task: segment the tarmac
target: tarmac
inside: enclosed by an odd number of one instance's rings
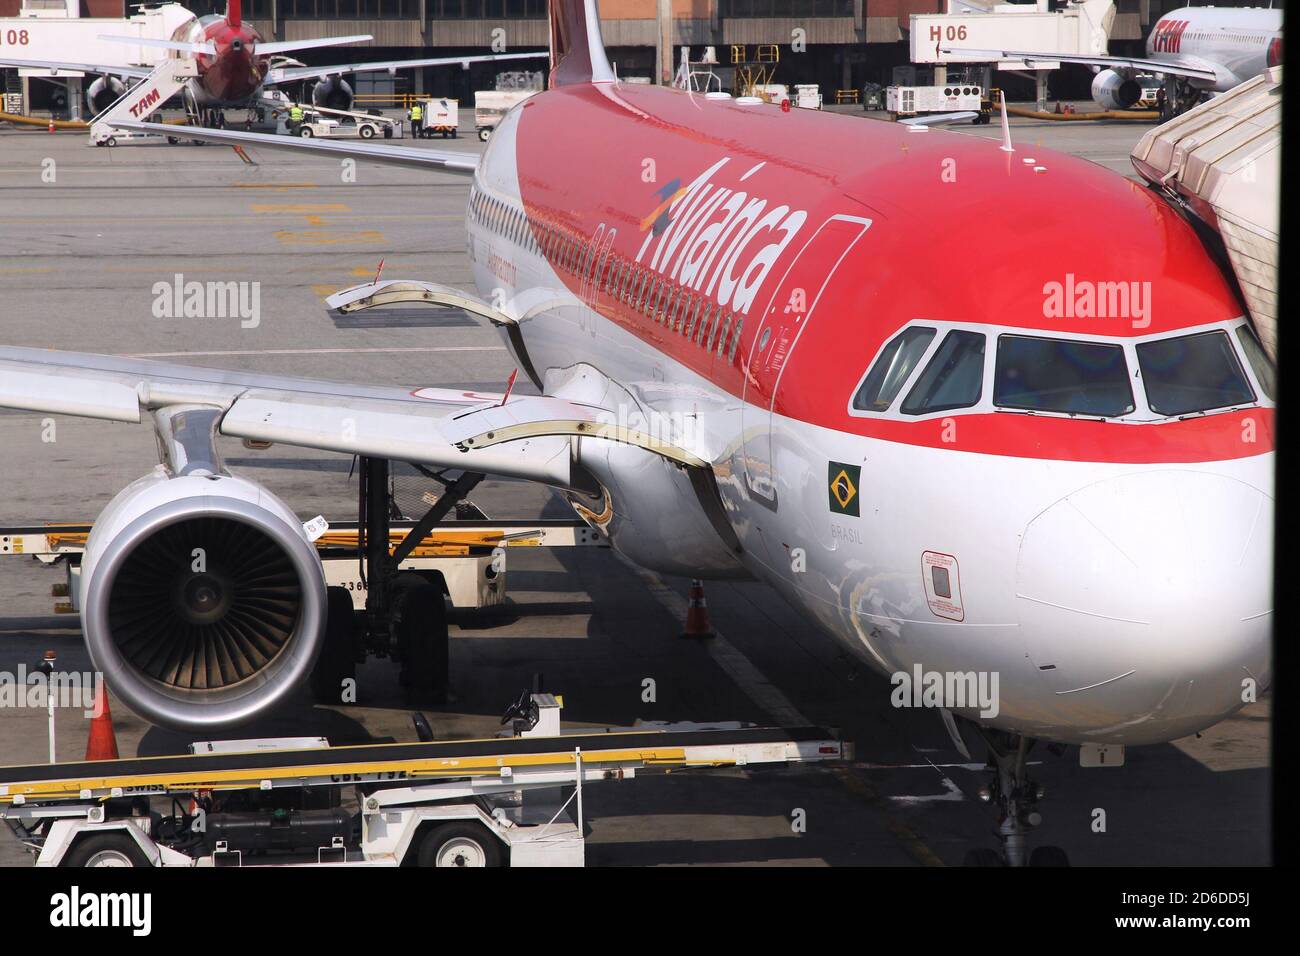
[[[355,182],[345,181],[338,161],[249,149],[253,167],[224,147],[143,143],[91,149],[84,133],[0,130],[0,343],[88,351],[349,381],[501,389],[514,366],[496,333],[479,319],[416,308],[331,318],[322,303],[327,294],[373,277],[382,258],[386,277],[421,277],[470,288],[462,227],[469,181],[448,175],[358,164]],[[547,690],[565,695],[564,719],[572,725],[629,725],[636,720],[734,720],[832,725],[857,747],[854,764],[659,774],[588,788],[589,864],[957,865],[972,846],[995,846],[993,811],[976,796],[986,779],[981,753],[969,760],[955,751],[936,713],[892,708],[888,685],[759,583],[710,583],[706,590],[716,639],[681,639],[687,582],[636,569],[605,549],[511,550],[505,608],[452,613],[453,701],[425,712],[439,737],[486,736],[498,730],[500,712],[541,672]],[[1033,843],[1059,843],[1077,865],[1266,864],[1269,860],[1270,705],[1267,698],[1197,737],[1129,751],[1123,768],[1081,770],[1074,747],[1059,757],[1035,748],[1035,776],[1048,792]],[[40,415],[0,411],[0,525],[90,521],[119,489],[157,463],[151,429],[59,417],[52,437]],[[90,668],[75,616],[53,616],[51,589],[64,572],[22,557],[0,557],[0,675],[31,667],[50,648],[64,671]],[[238,735],[322,734],[336,743],[416,739],[392,663],[374,659],[359,669],[359,703],[325,708],[300,699]],[[263,483],[305,517],[355,518],[356,484],[346,457],[278,446],[258,452],[224,439],[221,450],[232,470]],[[1129,176],[1128,152],[1148,125],[1012,120],[1014,142],[1072,153]],[[183,279],[260,282],[260,321],[154,317],[154,285]],[[520,482],[486,481],[471,496],[494,519],[572,518],[568,506],[549,490]],[[40,763],[48,757],[44,709],[11,706],[0,709],[0,764]],[[183,753],[186,737],[148,725],[114,700],[117,740],[123,754]],[[88,733],[82,710],[70,706],[56,715],[58,757],[80,759]],[[482,148],[463,116],[461,138],[408,144],[476,153]],[[28,865],[28,855],[0,833],[0,865]],[[959,131],[999,138],[998,124]],[[1095,829],[1096,809],[1105,809],[1105,830]]]

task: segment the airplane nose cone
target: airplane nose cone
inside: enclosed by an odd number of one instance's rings
[[[1251,681],[1257,694],[1269,685],[1272,612],[1273,499],[1259,489],[1230,477],[1191,471],[1160,471],[1127,475],[1094,483],[1060,500],[1032,520],[1022,538],[1017,574],[1017,603],[1028,656],[1048,685],[1059,709],[1069,712],[1080,739],[1122,738],[1134,743],[1171,739],[1208,727],[1238,708]]]

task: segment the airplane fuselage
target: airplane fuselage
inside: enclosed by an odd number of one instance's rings
[[[672,574],[760,579],[884,674],[998,675],[999,699],[988,725],[1067,742],[1151,743],[1190,734],[1224,718],[1270,681],[1273,408],[1261,375],[1241,354],[1242,308],[1189,226],[1144,187],[1085,162],[1038,149],[1007,154],[983,139],[626,85],[596,84],[544,92],[513,110],[495,131],[474,180],[467,223],[475,281],[485,299],[515,303],[523,349],[511,348],[550,394],[601,404],[711,463],[716,490],[701,489],[680,469],[640,449],[599,442],[581,446],[580,461],[602,484],[603,497],[574,506],[632,560]],[[1136,348],[1192,332],[1221,336],[1252,393],[1227,407],[1173,415],[1145,391]],[[1008,401],[1003,350],[1062,347],[1078,367],[1078,383],[1060,382],[1061,403],[1112,362],[1112,391],[1084,414]],[[925,346],[888,403],[855,407],[882,350],[912,332]],[[946,382],[924,408],[907,408],[934,364]],[[966,343],[967,366],[943,365],[948,341]],[[984,244],[946,241],[951,236],[985,236]]]
[[[243,106],[251,102],[260,90],[269,66],[269,58],[256,55],[256,44],[261,41],[260,34],[247,22],[233,27],[224,16],[214,14],[191,20],[177,30],[171,39],[186,42],[212,42],[216,47],[217,55],[197,54],[198,76],[188,86],[197,104],[204,106]]]
[[[1243,8],[1188,7],[1167,13],[1154,25],[1147,41],[1147,52],[1150,59],[1172,62],[1195,62],[1213,66],[1217,75],[1213,84],[1206,87],[1217,92],[1224,92],[1280,63],[1282,55],[1282,13],[1281,9]]]

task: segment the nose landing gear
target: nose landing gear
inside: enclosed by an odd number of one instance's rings
[[[1069,866],[1068,857],[1062,848],[1055,846],[1041,846],[1029,851],[1027,835],[1042,822],[1037,806],[1045,791],[1027,775],[1026,758],[1036,741],[1019,735],[998,731],[980,730],[989,750],[988,769],[994,774],[991,783],[980,791],[981,798],[995,806],[998,812],[998,823],[995,832],[1003,846],[1001,854],[985,847],[968,851],[963,866]]]

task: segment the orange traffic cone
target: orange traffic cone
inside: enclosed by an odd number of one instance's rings
[[[704,594],[703,583],[701,579],[693,579],[690,586],[689,595],[689,603],[685,629],[680,636],[684,638],[709,638],[714,636],[709,621],[707,606]]]
[[[119,755],[105,686],[101,680],[97,686],[95,705],[96,716],[92,716],[85,758],[86,761],[118,759]]]
[[[48,123],[47,132],[51,133],[55,133],[55,123],[53,117],[51,117]]]

